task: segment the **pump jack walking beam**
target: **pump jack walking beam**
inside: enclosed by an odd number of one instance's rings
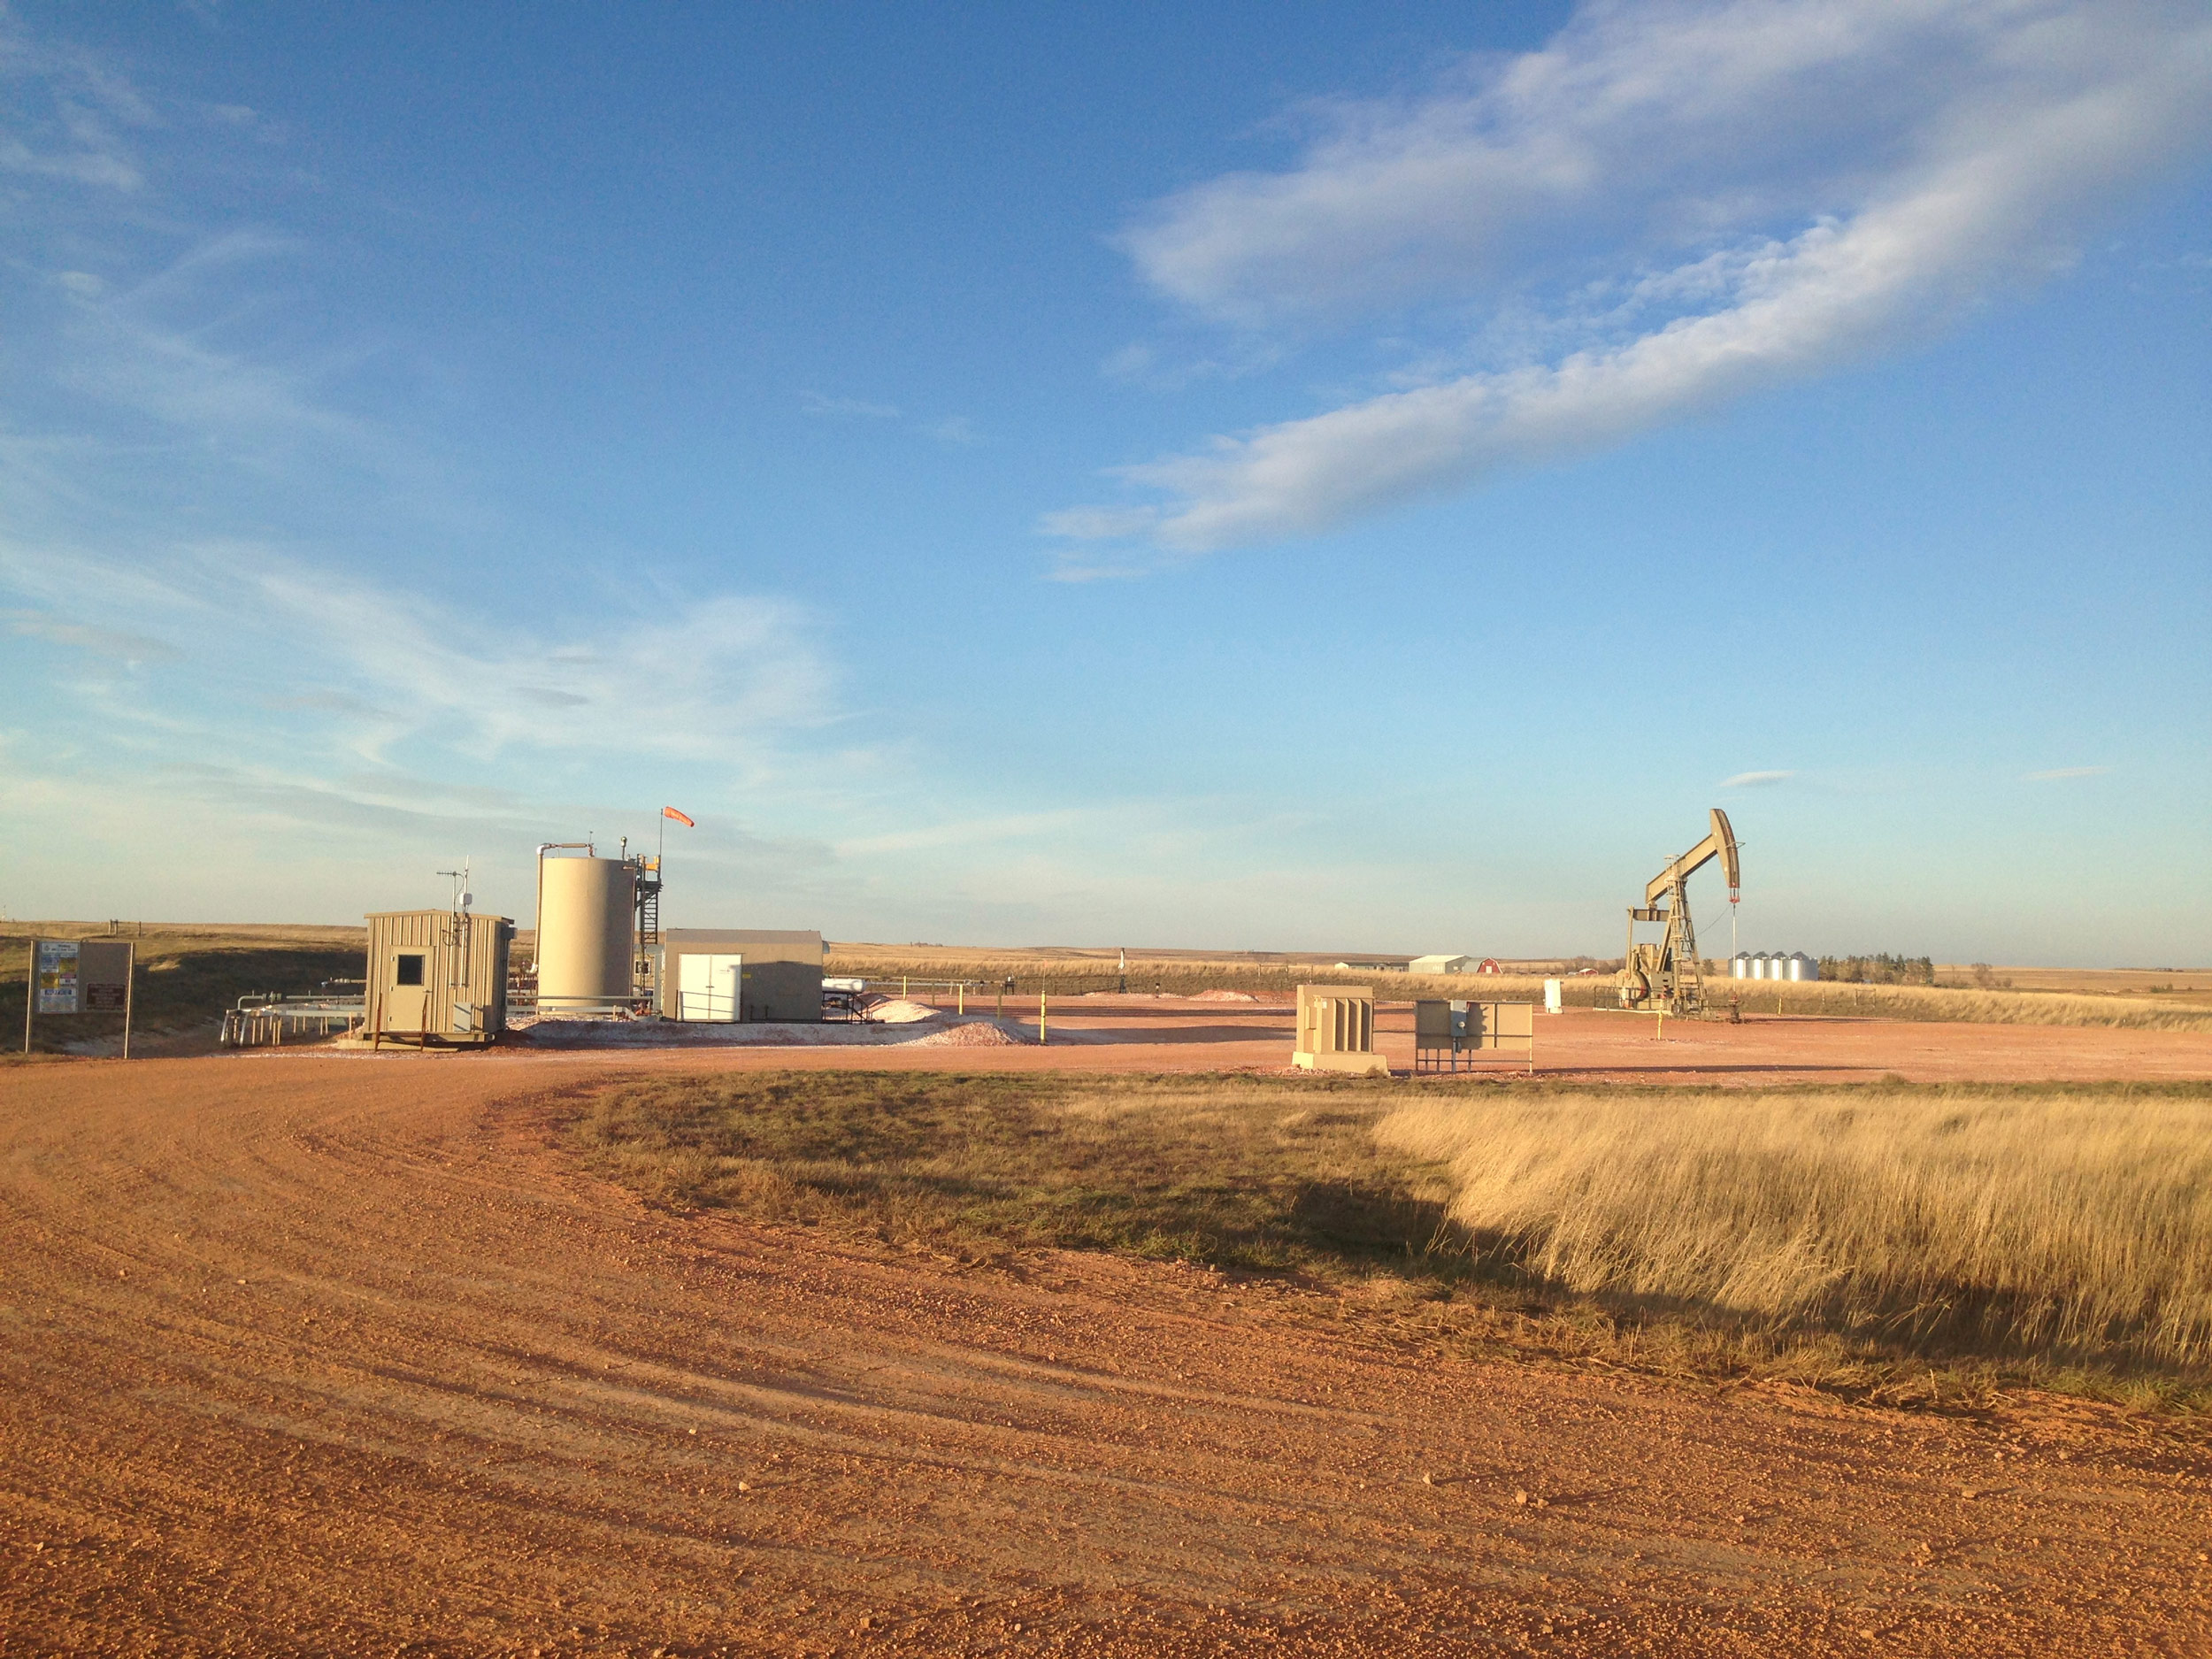
[[[1739,849],[1724,811],[1713,808],[1709,835],[1647,882],[1644,904],[1628,910],[1627,946],[1619,986],[1624,1008],[1655,1008],[1679,1015],[1701,1013],[1703,1006],[1701,975],[1694,928],[1686,897],[1686,882],[1693,874],[1717,857],[1721,860],[1732,904],[1740,901]],[[1664,937],[1656,943],[1638,944],[1634,931],[1639,922],[1664,924]]]

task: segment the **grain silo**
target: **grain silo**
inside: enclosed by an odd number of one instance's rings
[[[633,860],[600,858],[588,843],[580,856],[548,856],[571,849],[549,843],[539,849],[539,897],[536,940],[537,1007],[541,1015],[608,1012],[634,995],[634,934],[637,865]]]
[[[1800,951],[1790,956],[1787,966],[1787,978],[1792,981],[1816,981],[1818,978],[1818,963]]]
[[[1769,954],[1761,950],[1752,956],[1750,964],[1750,977],[1755,979],[1765,979],[1769,974]]]
[[[1740,980],[1751,977],[1751,958],[1747,953],[1738,952],[1731,960],[1731,977]]]

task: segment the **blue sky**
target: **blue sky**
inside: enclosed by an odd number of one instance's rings
[[[443,898],[434,871],[472,856],[480,905],[526,918],[536,841],[651,835],[664,802],[699,819],[670,843],[672,924],[816,926],[843,939],[1613,954],[1624,906],[1722,804],[1745,842],[1744,947],[2090,964],[2197,964],[2212,920],[2212,26],[2195,4],[1734,4],[1125,8],[7,6],[0,15],[0,902],[10,914],[326,921]],[[1693,890],[1709,947],[1727,936],[1713,876]]]

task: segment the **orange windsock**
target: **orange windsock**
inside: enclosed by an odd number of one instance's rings
[[[664,806],[662,810],[662,816],[665,818],[672,819],[688,826],[695,827],[695,820],[683,812],[672,806]]]

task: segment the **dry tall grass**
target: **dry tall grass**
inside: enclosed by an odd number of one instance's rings
[[[1449,1214],[1530,1270],[1573,1290],[1754,1316],[1777,1326],[1880,1333],[1923,1346],[1979,1345],[2056,1359],[2121,1352],[2200,1370],[2212,1360],[2212,1089],[2038,1087],[1762,1093],[1472,1091],[1404,1106],[1377,1126],[1384,1146],[1450,1164],[1456,1187]]]
[[[1840,982],[1774,982],[1708,977],[1708,999],[1720,1004],[1737,997],[1746,1012],[1771,1012],[1903,1020],[2140,1029],[2212,1031],[2212,1009],[2178,1004],[2154,997],[2030,991],[1993,991],[1952,987],[1858,985]]]

